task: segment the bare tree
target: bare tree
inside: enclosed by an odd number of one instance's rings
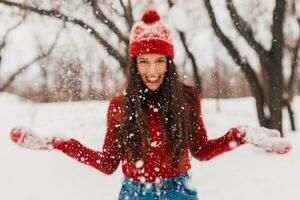
[[[284,42],[283,26],[285,14],[286,4],[286,0],[276,0],[276,4],[273,13],[273,24],[271,28],[272,34],[272,41],[271,48],[268,50],[263,47],[255,38],[251,27],[238,13],[232,1],[230,0],[226,0],[226,4],[231,18],[236,29],[249,45],[253,49],[254,49],[259,59],[262,68],[265,73],[263,78],[267,81],[267,87],[260,82],[258,77],[253,68],[246,59],[242,57],[233,43],[223,32],[219,26],[216,19],[215,14],[211,5],[210,0],[204,0],[205,5],[209,15],[213,29],[215,33],[236,63],[240,66],[250,84],[251,90],[256,100],[257,111],[260,124],[266,127],[278,129],[282,132],[282,110],[284,106],[283,96],[284,90],[284,80],[282,69],[282,65]]]
[[[2,55],[1,53],[2,51],[5,47],[7,43],[7,39],[8,37],[11,33],[25,22],[26,18],[27,15],[23,15],[21,20],[13,26],[6,30],[6,32],[5,32],[2,40],[0,44],[0,65],[2,60]]]
[[[198,71],[199,68],[196,62],[196,59],[194,55],[190,50],[187,43],[186,39],[186,35],[185,32],[178,30],[177,31],[178,33],[181,41],[184,47],[185,53],[186,51],[187,56],[190,60],[192,65],[193,73],[193,77],[195,84],[196,88],[202,93],[203,96],[203,92],[202,85],[201,76]],[[173,1],[172,0],[168,0],[168,4],[171,9],[174,5]]]
[[[125,49],[118,50],[114,47],[97,31],[96,26],[94,27],[83,20],[78,18],[68,16],[68,15],[61,12],[59,8],[47,10],[48,9],[42,9],[37,6],[36,7],[28,5],[24,3],[17,3],[5,0],[1,0],[0,3],[7,6],[12,7],[16,7],[20,9],[46,16],[58,19],[63,21],[69,23],[76,25],[84,29],[95,39],[97,43],[101,45],[108,53],[110,55],[118,61],[120,66],[125,73],[127,67],[128,59],[128,50],[129,38],[127,33],[123,33],[118,27],[110,18],[105,15],[97,0],[86,0],[82,1],[82,5],[92,9],[94,17],[96,18],[99,23],[107,27],[114,34],[118,37],[120,43],[125,44]],[[131,0],[128,0],[128,4],[126,6],[123,1],[119,0],[120,3],[123,9],[122,17],[126,20],[127,24],[127,30],[130,30],[133,23],[132,10]],[[124,56],[124,52],[126,52]]]
[[[62,29],[56,34],[56,36],[54,41],[52,44],[46,52],[43,52],[35,57],[30,61],[22,66],[18,68],[18,70],[11,75],[10,76],[0,87],[0,91],[3,91],[7,89],[19,75],[26,71],[30,66],[38,61],[39,61],[49,56],[53,50],[56,44],[59,37],[60,33]]]
[[[299,36],[296,42],[292,41],[290,42],[295,44],[293,45],[288,45],[290,44],[287,40],[285,43],[285,48],[291,56],[291,74],[289,78],[285,83],[284,88],[285,93],[283,96],[284,104],[287,108],[289,115],[291,127],[292,130],[296,130],[295,120],[294,117],[294,113],[291,104],[292,101],[296,92],[294,88],[295,84],[297,69],[298,64],[299,66],[299,59],[298,59],[300,44],[300,15],[297,16],[296,7],[296,2],[294,1],[291,6],[292,8],[290,13],[295,16],[297,17],[298,29],[298,34]],[[288,37],[285,39],[288,40]]]

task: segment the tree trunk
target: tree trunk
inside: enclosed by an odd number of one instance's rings
[[[284,106],[288,108],[287,109],[289,117],[291,129],[293,131],[297,130],[296,129],[295,121],[294,117],[294,113],[292,109],[291,104],[289,100],[289,99],[286,98],[282,101],[284,101]]]
[[[282,96],[283,92],[282,88],[282,84],[279,83],[282,81],[282,79],[278,73],[278,76],[270,79],[270,82],[272,87],[269,94],[270,98],[269,108],[270,112],[270,119],[269,128],[274,128],[282,132],[282,113],[283,105]]]

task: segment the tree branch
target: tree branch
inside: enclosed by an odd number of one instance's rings
[[[124,15],[126,19],[127,25],[128,23],[129,30],[131,30],[132,25],[133,27],[134,20],[132,14],[131,0],[128,0],[128,5],[126,6],[123,1],[124,0],[119,0],[120,3],[123,9],[124,13]]]
[[[262,57],[267,58],[268,56],[268,52],[260,43],[256,41],[253,35],[253,32],[249,24],[244,20],[242,18],[237,12],[237,11],[232,1],[233,0],[226,0],[226,5],[234,25],[235,26],[237,30],[247,42],[257,53],[259,57]]]
[[[180,38],[188,57],[191,61],[193,70],[193,78],[195,82],[195,85],[197,89],[200,93],[203,93],[202,86],[201,76],[199,75],[198,71],[198,67],[196,61],[196,59],[192,52],[189,49],[187,44],[186,37],[185,33],[183,31],[177,30],[178,34],[179,34]],[[170,0],[168,0],[168,4],[171,9],[174,5],[174,3]]]
[[[187,54],[191,61],[193,70],[194,72],[193,74],[195,82],[195,85],[198,91],[203,94],[202,85],[201,77],[198,72],[198,66],[197,66],[195,57],[189,49],[187,44],[186,39],[184,32],[180,31],[178,31],[179,33],[179,35],[185,50]]]
[[[56,35],[54,42],[52,44],[48,50],[48,51],[39,55],[34,58],[29,62],[18,69],[15,73],[11,75],[7,81],[0,87],[0,91],[3,91],[9,87],[19,74],[23,73],[25,71],[34,63],[50,55],[56,45],[62,30],[65,28],[61,28]]]
[[[41,15],[52,17],[62,20],[62,21],[72,23],[81,27],[85,29],[93,36],[95,40],[105,48],[109,54],[113,56],[120,64],[122,68],[126,67],[126,59],[112,46],[103,38],[100,35],[94,28],[87,24],[83,21],[79,19],[73,18],[61,13],[56,10],[48,10],[37,8],[22,4],[2,0],[0,3],[1,3],[8,6],[15,7],[20,8],[18,9],[30,11]]]
[[[223,33],[218,24],[212,7],[210,3],[210,0],[204,0],[205,6],[208,12],[214,32],[227,50],[230,55],[236,64],[240,66],[242,71],[243,71],[249,83],[252,92],[255,97],[258,111],[258,115],[259,119],[261,125],[265,125],[269,122],[265,121],[267,120],[265,113],[263,109],[264,101],[264,92],[254,71],[246,59],[243,59],[236,48],[234,46],[232,41]]]
[[[8,29],[5,33],[2,41],[0,45],[0,50],[4,48],[6,44],[6,40],[8,36],[11,32],[17,28],[25,21],[26,17],[26,15],[24,15],[20,21],[13,26]]]
[[[288,84],[288,91],[287,91],[289,95],[290,100],[291,100],[293,96],[293,91],[292,93],[293,88],[294,80],[295,82],[296,69],[298,65],[299,61],[298,57],[300,45],[300,30],[299,31],[299,36],[295,46],[292,52],[291,70],[291,75]],[[298,23],[300,29],[300,21],[300,20],[298,17]]]
[[[113,32],[118,36],[120,40],[126,44],[126,45],[129,44],[129,38],[123,34],[120,30],[111,20],[106,17],[100,7],[98,6],[97,1],[98,0],[86,0],[87,3],[92,7],[94,15],[95,15],[98,20],[99,20],[104,24]]]
[[[7,38],[11,32],[17,28],[25,21],[26,17],[26,15],[23,15],[21,20],[16,24],[8,29],[5,33],[2,41],[0,44],[0,64],[2,59],[1,57],[1,53],[2,49],[6,46],[6,42]]]

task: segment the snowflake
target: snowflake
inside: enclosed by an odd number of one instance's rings
[[[140,168],[143,167],[144,163],[142,160],[140,160],[135,163],[136,168]]]

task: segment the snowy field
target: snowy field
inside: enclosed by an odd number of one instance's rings
[[[108,176],[88,166],[82,164],[57,151],[48,152],[23,149],[10,142],[9,135],[10,130],[16,126],[28,126],[40,135],[51,135],[72,137],[77,139],[87,146],[94,149],[101,149],[106,129],[106,113],[108,106],[108,102],[89,102],[67,103],[35,104],[10,94],[0,93],[0,200],[113,200],[117,199],[121,185],[122,175],[120,166],[113,175]],[[299,184],[300,180],[300,132],[288,132],[287,118],[285,116],[285,125],[286,135],[293,145],[292,151],[285,155],[279,155],[271,154],[250,145],[244,145],[228,153],[223,154],[207,162],[203,161],[192,160],[192,180],[197,189],[200,200],[299,200],[300,196]],[[216,100],[203,100],[202,105],[205,124],[210,138],[221,136],[230,128],[239,125],[257,125],[254,103],[252,98],[224,100],[220,101],[221,113],[216,112]],[[293,104],[295,111],[298,129],[300,128],[300,97],[297,97]]]

